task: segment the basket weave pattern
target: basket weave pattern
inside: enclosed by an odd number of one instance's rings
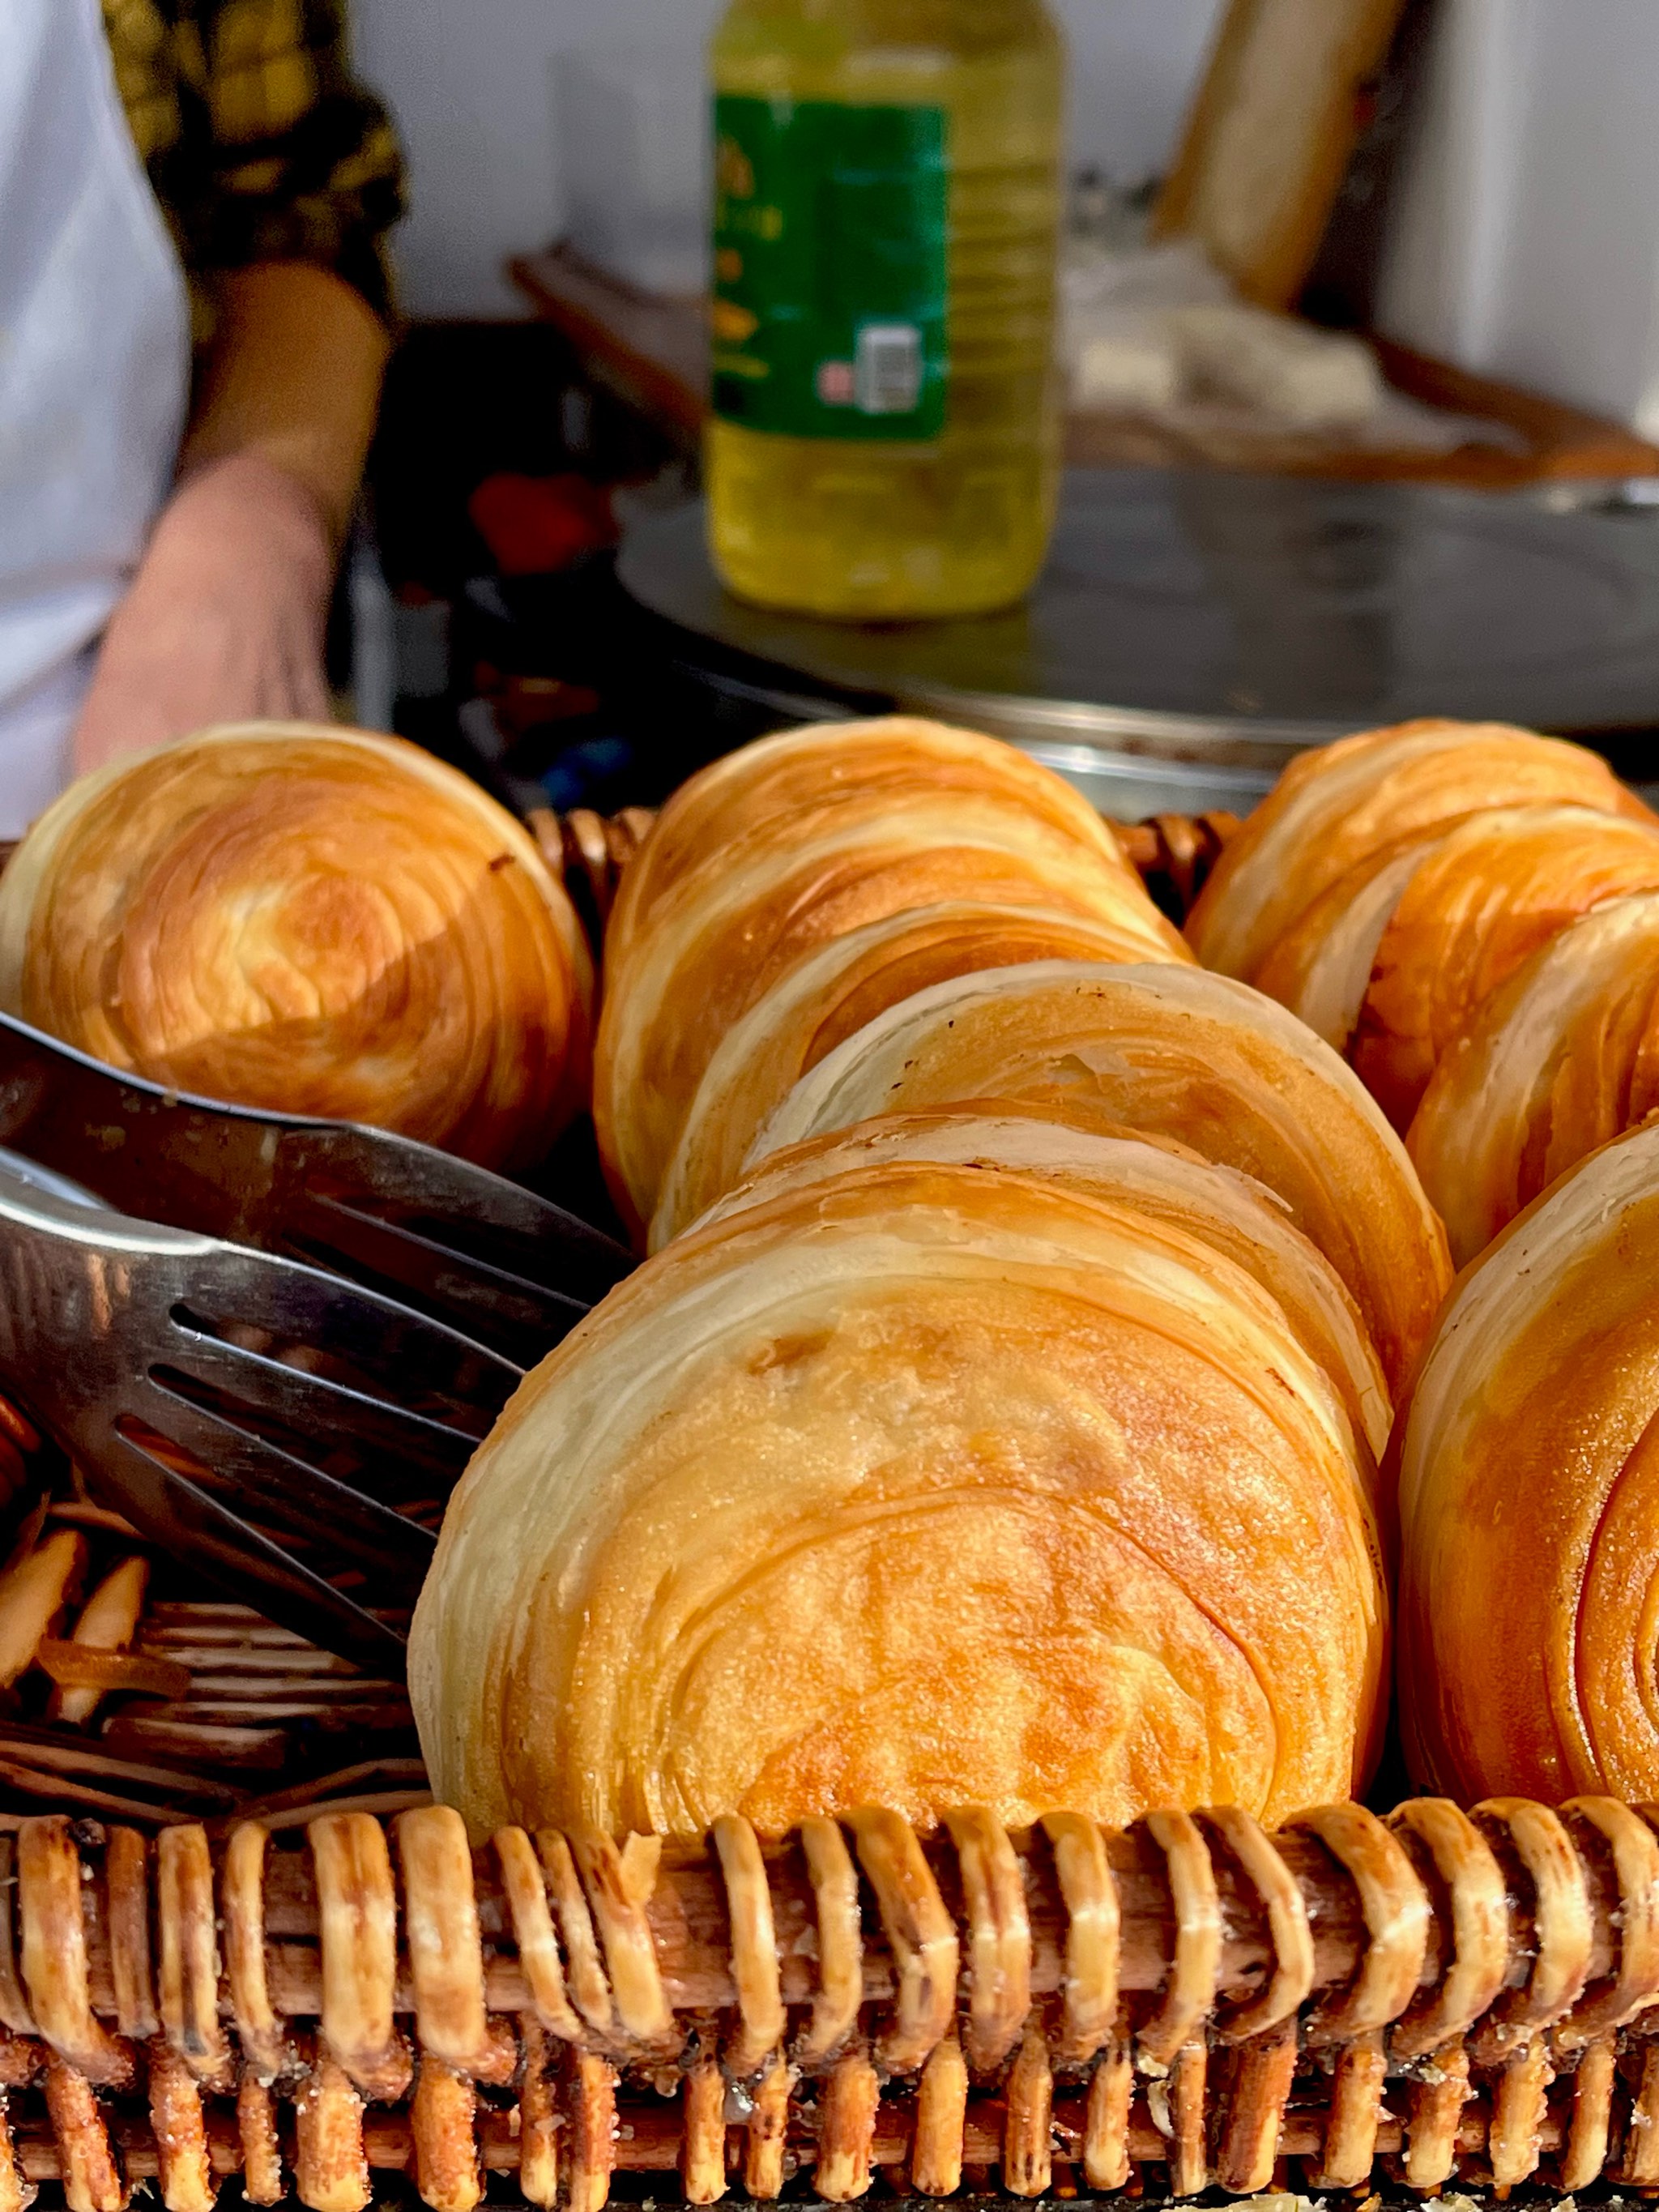
[[[633,808],[607,818],[581,809],[562,816],[544,810],[532,813],[529,823],[553,872],[562,876],[579,909],[598,938],[610,915],[625,866],[648,833],[655,817],[649,810]],[[1174,921],[1184,921],[1239,823],[1231,813],[1218,812],[1198,817],[1163,815],[1136,824],[1109,823],[1130,863],[1139,872],[1154,899]]]
[[[1154,2167],[1179,2195],[1211,2185],[1252,2194],[1296,2173],[1313,2188],[1358,2189],[1388,2169],[1418,2191],[1462,2179],[1659,2185],[1659,1856],[1650,1820],[1613,1801],[1581,1798],[1558,1813],[1519,1799],[1496,1801],[1468,1817],[1440,1800],[1410,1802],[1386,1821],[1354,1805],[1309,1814],[1271,1839],[1243,1814],[1154,1814],[1124,1835],[1066,1814],[1012,1835],[986,1813],[957,1815],[925,1841],[896,1815],[871,1811],[769,1844],[731,1818],[702,1845],[506,1830],[476,1854],[451,1811],[325,1814],[297,1842],[245,1821],[216,1841],[198,1825],[143,1834],[45,1816],[0,1841],[1,2212],[23,2206],[32,2181],[62,2176],[71,2212],[118,2212],[132,2180],[156,2175],[168,2212],[207,2212],[221,2178],[239,2172],[252,2203],[275,2203],[290,2183],[312,2212],[363,2212],[375,2166],[409,2170],[434,2212],[471,2212],[488,2171],[513,2172],[527,2202],[599,2212],[619,2168],[676,2172],[689,2202],[776,2197],[798,2171],[830,2202],[859,2198],[881,2166],[939,2196],[994,2166],[1010,2193],[1133,2188]]]

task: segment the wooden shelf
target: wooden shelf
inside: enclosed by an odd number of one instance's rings
[[[1510,434],[1505,444],[1471,441],[1448,451],[1335,445],[1328,439],[1236,431],[1180,432],[1133,416],[1076,414],[1068,421],[1067,458],[1074,465],[1192,467],[1358,481],[1412,481],[1503,491],[1548,482],[1596,482],[1659,476],[1659,450],[1613,422],[1377,339],[1374,343],[1388,380],[1401,393],[1433,408],[1497,424]],[[586,263],[567,246],[513,262],[511,276],[542,317],[561,329],[591,374],[687,451],[696,451],[706,417],[709,351],[704,303],[696,298],[666,298],[635,291]]]
[[[542,319],[554,324],[570,342],[588,373],[682,447],[695,449],[700,442],[707,411],[709,351],[706,313],[702,301],[641,294],[595,268],[567,246],[513,260],[508,272]]]

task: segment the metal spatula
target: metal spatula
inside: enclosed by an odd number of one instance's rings
[[[381,1667],[402,1655],[402,1626],[431,1559],[438,1522],[451,1488],[521,1376],[513,1363],[394,1302],[289,1260],[109,1212],[23,1163],[0,1154],[0,1379],[45,1424],[103,1498],[181,1564],[332,1650]]]
[[[415,1306],[527,1366],[536,1363],[635,1263],[629,1253],[586,1222],[504,1179],[416,1143],[374,1128],[248,1110],[179,1094],[117,1072],[6,1015],[0,1015],[0,1144],[74,1180],[124,1213],[319,1263]]]

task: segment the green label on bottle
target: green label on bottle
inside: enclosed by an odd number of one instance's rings
[[[717,100],[714,409],[722,419],[759,431],[827,440],[930,441],[943,431],[947,410],[949,168],[945,111],[933,106],[865,106],[722,95]]]

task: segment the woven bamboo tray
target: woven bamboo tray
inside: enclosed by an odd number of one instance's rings
[[[276,1823],[304,1819],[320,1801],[392,1814],[429,1800],[404,1683],[373,1677],[251,1610],[194,1589],[117,1514],[91,1501],[77,1475],[11,1406],[0,1399],[0,1492],[10,1508],[11,1554],[0,1576],[0,1832],[41,1807],[150,1825],[183,1817],[221,1821],[252,1811]]]
[[[131,2181],[156,2177],[167,2212],[207,2212],[220,2179],[237,2173],[251,2202],[271,2205],[290,2187],[313,2212],[365,2212],[377,2169],[407,2172],[433,2212],[470,2212],[496,2173],[526,2203],[598,2212],[622,2173],[701,2205],[737,2190],[762,2203],[805,2187],[831,2203],[862,2197],[880,2176],[936,2197],[999,2179],[1008,2195],[1404,2187],[1659,2185],[1659,1817],[1588,1798],[1561,1809],[1499,1800],[1467,1817],[1439,1800],[1404,1805],[1386,1822],[1353,1805],[1310,1814],[1272,1839],[1241,1813],[1157,1814],[1121,1836],[1067,1814],[1018,1835],[977,1813],[923,1840],[896,1815],[871,1811],[766,1845],[732,1818],[703,1845],[506,1830],[477,1853],[447,1809],[318,1817],[300,1839],[241,1823],[216,1845],[200,1825],[142,1833],[42,1816],[0,1842],[0,2212],[18,2212],[33,2181],[61,2179],[75,2212],[118,2212]]]

